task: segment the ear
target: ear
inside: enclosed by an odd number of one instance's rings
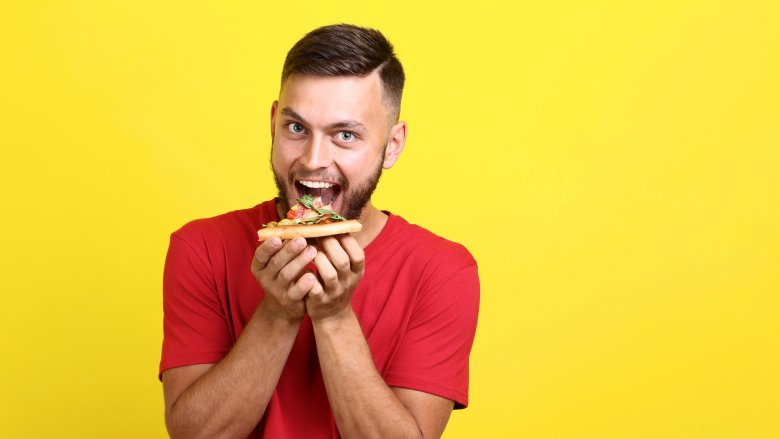
[[[275,126],[276,118],[278,107],[278,101],[274,101],[272,105],[271,112],[271,116],[270,120],[271,124],[271,130],[272,144],[273,144],[275,137]]]
[[[385,152],[385,157],[383,163],[383,169],[390,169],[395,164],[404,148],[407,136],[407,130],[408,128],[406,122],[400,121],[391,128]]]

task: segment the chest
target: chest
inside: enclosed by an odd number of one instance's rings
[[[366,257],[366,270],[352,297],[352,306],[359,320],[377,367],[381,373],[391,362],[395,351],[400,344],[417,302],[420,286],[423,282],[422,273],[424,268],[412,258],[391,258],[368,255]],[[249,269],[249,263],[239,261],[250,261],[254,250],[248,247],[239,255],[234,255],[234,260],[225,260],[221,267],[215,267],[215,278],[219,280],[217,287],[231,335],[234,343],[264,296],[263,291]],[[310,323],[302,326],[294,346],[294,352],[310,352],[313,356],[316,348]],[[216,272],[223,269],[223,273]]]

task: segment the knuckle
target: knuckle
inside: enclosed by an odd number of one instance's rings
[[[255,276],[258,280],[263,279],[265,279],[269,277],[268,272],[269,274],[269,270],[267,266],[261,268],[255,272],[254,271]]]
[[[265,268],[267,264],[264,263],[256,258],[253,258],[253,259],[250,265],[250,268],[253,273],[258,273],[265,269]]]
[[[282,262],[280,258],[274,257],[267,263],[267,267],[272,269],[276,271],[280,270],[282,267]]]
[[[309,293],[311,296],[319,298],[323,294],[323,290],[321,286],[319,285],[315,285],[311,290]]]
[[[319,272],[320,276],[326,283],[330,283],[336,280],[337,280],[337,274],[334,272]]]
[[[304,295],[301,287],[297,285],[293,285],[292,287],[287,290],[286,295],[287,299],[292,302],[299,301],[302,297]]]
[[[333,263],[335,268],[341,271],[348,269],[350,267],[350,263],[348,259],[344,258],[340,258],[332,262]]]
[[[285,268],[280,271],[278,276],[279,280],[284,282],[287,283],[291,282],[293,279],[292,274],[291,276],[290,270]]]

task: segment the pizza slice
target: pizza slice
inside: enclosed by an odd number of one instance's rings
[[[273,237],[278,237],[284,240],[300,237],[309,238],[328,236],[356,232],[362,230],[362,225],[356,220],[349,220],[337,214],[329,204],[324,204],[320,196],[305,195],[298,199],[298,203],[290,208],[286,218],[277,222],[273,221],[266,224],[258,231],[259,240],[263,241]]]

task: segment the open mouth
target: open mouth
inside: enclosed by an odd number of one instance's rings
[[[321,197],[323,203],[331,205],[338,197],[341,191],[341,186],[335,183],[322,181],[302,180],[295,180],[295,186],[299,196],[308,195],[315,197]]]

